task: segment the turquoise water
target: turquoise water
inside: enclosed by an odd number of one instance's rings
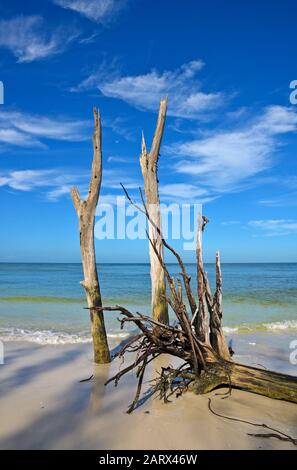
[[[44,343],[82,342],[90,340],[88,311],[84,310],[85,304],[84,292],[79,283],[82,278],[81,264],[4,264],[0,265],[0,337],[7,339],[26,339]],[[297,330],[297,264],[279,263],[277,264],[223,264],[223,299],[225,331],[234,332]],[[123,305],[134,311],[140,311],[149,315],[150,309],[150,283],[149,264],[114,264],[99,266],[100,283],[104,305]],[[118,313],[105,313],[107,329],[110,338],[124,337],[126,333],[119,330]],[[195,287],[196,266],[189,264],[187,268]],[[214,282],[214,265],[210,264],[206,266],[212,286]],[[179,272],[178,265],[170,265],[170,273],[177,276]]]

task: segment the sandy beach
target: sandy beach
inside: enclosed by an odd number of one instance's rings
[[[218,470],[224,462],[230,467],[259,463],[276,465],[278,450],[297,450],[297,75],[295,58],[297,1],[204,0],[58,0],[38,1],[0,0],[0,197],[3,213],[0,240],[0,453],[12,465],[52,467],[66,459],[68,466],[108,464],[131,468],[139,464],[215,465]],[[279,463],[283,467],[287,453],[280,452]],[[95,452],[43,452],[48,450],[91,451]],[[142,460],[146,453],[162,457]],[[127,454],[143,456],[126,461]],[[111,454],[124,456],[109,461]]]
[[[112,384],[105,388],[104,383],[120,366],[118,360],[107,366],[94,366],[92,362],[92,350],[90,344],[46,346],[27,342],[6,342],[5,347],[5,364],[0,367],[0,413],[1,417],[0,442],[1,449],[196,449],[297,449],[292,444],[275,439],[264,439],[251,436],[247,434],[266,431],[243,423],[234,422],[212,415],[208,409],[208,396],[196,396],[189,392],[169,404],[165,404],[156,399],[149,398],[130,416],[125,412],[134,395],[134,378],[132,374],[122,380],[116,389]],[[213,408],[219,413],[259,423],[265,423],[293,436],[297,437],[297,410],[294,404],[272,400],[264,397],[234,390],[229,398],[225,399],[214,392],[210,394]],[[155,362],[146,380],[150,380],[154,376],[156,368],[169,363],[170,358],[164,357]],[[270,356],[269,348],[262,345],[262,362]],[[91,381],[80,383],[82,379],[88,378],[93,372],[95,376]]]

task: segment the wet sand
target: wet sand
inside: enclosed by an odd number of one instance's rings
[[[0,366],[0,449],[170,449],[297,449],[292,444],[274,439],[264,439],[248,436],[248,433],[265,432],[265,430],[241,423],[237,423],[212,415],[208,409],[208,396],[212,397],[212,406],[217,412],[259,423],[265,423],[297,438],[297,405],[279,401],[235,390],[229,398],[225,399],[213,392],[207,396],[196,396],[189,392],[169,404],[165,404],[156,399],[149,398],[131,415],[126,414],[127,407],[134,397],[135,381],[133,374],[123,378],[116,389],[113,385],[105,387],[104,382],[113,374],[118,371],[119,363],[116,359],[111,365],[94,366],[92,362],[92,350],[90,344],[40,346],[26,342],[6,342],[5,347],[5,364]],[[172,359],[164,357],[154,362],[154,366],[145,379],[150,380],[161,365],[167,365]],[[94,380],[83,383],[78,382],[94,373]]]

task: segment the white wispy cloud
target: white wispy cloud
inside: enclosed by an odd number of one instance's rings
[[[180,118],[205,118],[206,114],[216,109],[225,104],[229,97],[225,94],[221,92],[205,92],[201,90],[201,84],[197,79],[198,72],[200,72],[204,65],[203,61],[199,60],[195,60],[181,66],[180,68],[170,71],[161,72],[153,70],[146,74],[141,75],[119,76],[113,72],[114,76],[110,78],[101,68],[97,73],[93,73],[70,91],[81,91],[91,89],[97,87],[104,96],[119,99],[124,101],[140,110],[156,111],[161,98],[169,97],[169,101],[168,114]]]
[[[203,203],[206,202],[205,199],[206,197],[209,202],[209,192],[205,189],[196,186],[191,184],[179,183],[174,183],[170,184],[160,185],[159,192],[163,201],[171,201],[192,203],[197,202]]]
[[[103,118],[102,121],[102,126],[111,129],[111,131],[119,136],[124,138],[126,140],[131,141],[135,140],[136,136],[135,127],[133,128],[127,124],[127,120],[124,118],[120,117],[117,117],[113,118]]]
[[[7,188],[18,191],[31,192],[37,192],[46,199],[53,202],[59,200],[65,196],[69,197],[70,189],[74,186],[78,187],[80,194],[83,199],[87,196],[90,178],[90,169],[56,168],[50,169],[34,169],[12,170],[6,170],[0,171],[0,187]],[[103,179],[101,189],[100,201],[105,203],[109,202],[116,203],[116,197],[125,195],[120,185],[120,181],[124,182],[127,189],[131,190],[138,189],[140,183],[119,169],[110,169],[106,168],[103,173]]]
[[[40,147],[44,146],[42,139],[47,139],[71,141],[82,141],[88,139],[90,135],[92,123],[91,121],[76,120],[72,120],[68,118],[51,118],[41,115],[34,115],[17,111],[4,111],[0,110],[0,144],[5,145],[31,147]]]
[[[270,219],[266,220],[253,220],[248,223],[249,226],[253,228],[259,229],[263,232],[265,236],[281,236],[286,235],[293,234],[297,233],[297,220],[287,219]]]
[[[79,41],[80,44],[86,45],[91,43],[95,41],[95,40],[98,35],[98,33],[96,32],[94,33],[93,33],[89,36],[81,38]]]
[[[108,168],[103,170],[102,187],[104,189],[110,190],[111,189],[115,189],[119,190],[121,194],[123,194],[123,190],[120,183],[124,183],[126,189],[138,189],[142,184],[140,178],[139,180],[134,178],[129,175],[129,168],[128,171],[128,175],[126,169],[117,168],[111,169],[113,168]]]
[[[43,147],[43,144],[29,135],[19,131],[17,129],[4,127],[5,128],[1,128],[1,123],[0,125],[0,148],[4,146],[12,145],[22,147]],[[5,122],[5,126],[7,125]]]
[[[65,172],[60,169],[46,169],[36,170],[26,169],[24,170],[14,170],[0,173],[0,186],[6,186],[12,189],[22,191],[31,191],[42,188],[48,188],[57,189],[67,184],[69,186],[74,183],[81,182],[85,177],[77,172],[69,173]]]
[[[117,156],[119,155],[111,155],[109,156],[108,156],[107,160],[110,164],[112,162],[123,163],[127,163],[128,159],[127,157]]]
[[[163,149],[166,153],[178,158],[174,166],[176,172],[192,176],[201,179],[201,183],[212,191],[217,192],[235,191],[249,184],[261,172],[273,166],[274,162],[274,153],[280,146],[280,135],[297,131],[297,114],[294,109],[280,106],[269,106],[258,117],[248,121],[245,125],[231,130],[214,132],[204,138],[175,143]]]
[[[35,15],[27,16],[21,15],[10,19],[0,21],[0,48],[4,48],[9,49],[16,58],[18,62],[30,62],[58,54],[64,51],[68,45],[78,34],[78,32],[65,27],[56,29],[52,32],[48,31],[45,22],[41,16]]]
[[[126,2],[126,0],[53,0],[54,3],[62,8],[71,10],[80,14],[86,17],[90,20],[99,23],[104,23],[114,19],[118,12],[122,9]]]
[[[105,209],[108,207],[117,205],[118,202],[122,205],[128,204],[127,203],[125,196],[120,195],[111,193],[109,194],[110,193],[106,194],[100,194],[99,201],[98,205],[96,209],[96,215],[101,215],[101,211]]]
[[[285,207],[296,206],[297,204],[297,191],[292,191],[294,192],[285,193],[278,195],[276,195],[270,198],[267,198],[259,200],[258,203],[264,206],[269,207]]]
[[[61,184],[53,185],[53,189],[48,190],[46,193],[46,198],[50,201],[54,202],[58,200],[62,197],[67,195],[69,196],[71,188],[75,184],[78,186],[77,184],[78,183],[73,183],[73,185],[69,184]],[[84,191],[87,191],[86,187]]]

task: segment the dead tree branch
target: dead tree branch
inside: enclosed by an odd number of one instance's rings
[[[232,362],[230,356],[222,328],[222,280],[220,258],[218,252],[216,258],[216,288],[214,296],[212,296],[207,274],[204,270],[202,251],[202,233],[208,220],[204,217],[200,219],[197,240],[197,272],[199,277],[198,286],[198,307],[196,303],[185,267],[180,257],[164,238],[159,227],[155,226],[164,247],[174,254],[181,268],[183,283],[187,296],[192,314],[191,322],[183,298],[180,279],[176,283],[171,275],[155,242],[147,232],[150,245],[166,276],[170,293],[165,299],[171,307],[176,317],[177,324],[170,326],[139,313],[135,315],[123,307],[119,306],[111,307],[98,307],[97,311],[119,311],[124,318],[120,320],[123,327],[127,321],[134,323],[141,331],[140,340],[133,343],[133,351],[136,357],[132,363],[109,380],[117,383],[122,376],[137,367],[138,384],[135,397],[129,409],[129,413],[135,408],[139,399],[145,371],[148,364],[161,354],[169,354],[182,360],[182,366],[175,368],[163,368],[152,389],[161,398],[168,402],[170,396],[174,393],[180,394],[187,390],[200,394],[207,393],[219,387],[235,388],[263,395],[268,397],[297,403],[297,378],[274,372]],[[136,205],[123,186],[126,195],[131,204],[146,215],[148,221],[155,225],[152,221],[141,191],[140,191],[143,207]],[[197,327],[193,329],[193,321]],[[195,311],[191,309],[196,305]],[[122,354],[127,352],[127,347]],[[191,298],[193,303],[191,308]]]
[[[94,241],[94,219],[100,191],[102,175],[102,143],[101,122],[99,112],[95,108],[93,109],[94,119],[93,149],[93,155],[92,170],[88,194],[86,200],[81,199],[77,188],[72,188],[71,191],[72,200],[78,217],[80,234],[80,244],[84,278],[81,283],[85,290],[88,306],[90,310],[91,330],[93,339],[94,355],[94,359],[95,363],[106,363],[110,361],[109,351],[104,321],[103,312],[95,309],[102,306],[96,260]]]
[[[147,209],[154,224],[149,223],[149,228],[150,238],[154,241],[161,258],[163,259],[163,245],[160,237],[161,219],[161,215],[158,184],[158,162],[160,149],[164,130],[167,108],[167,99],[160,101],[159,112],[156,127],[152,144],[150,151],[147,150],[145,142],[144,135],[142,135],[142,145],[140,159],[140,164],[144,182],[144,187]],[[162,321],[164,323],[168,323],[168,307],[165,298],[166,293],[165,288],[165,281],[163,269],[150,245],[149,249],[151,269],[152,303],[152,315],[154,319]]]

